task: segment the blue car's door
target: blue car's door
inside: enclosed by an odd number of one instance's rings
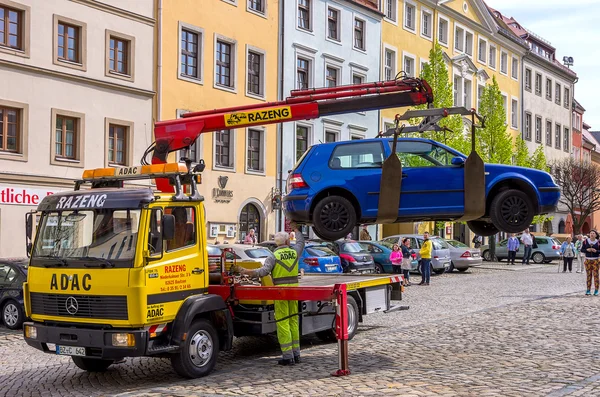
[[[398,140],[396,151],[402,162],[402,182],[399,212],[399,217],[418,217],[462,215],[464,208],[464,167],[460,165],[452,165],[452,159],[457,156],[443,147],[438,145],[434,141],[410,140]]]
[[[380,185],[382,165],[384,158],[383,140],[376,140],[374,141],[339,143],[333,151],[328,164],[331,172],[328,176],[328,181],[331,182],[331,178],[340,180],[339,186],[344,187],[353,193],[358,200],[361,208],[361,213],[363,218],[376,218],[377,214],[378,198],[378,194]]]

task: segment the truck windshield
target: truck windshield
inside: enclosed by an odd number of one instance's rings
[[[36,265],[49,267],[53,265],[75,267],[132,267],[135,252],[140,215],[140,210],[97,209],[92,210],[49,212],[44,214],[39,228],[37,240],[32,255],[32,265]]]

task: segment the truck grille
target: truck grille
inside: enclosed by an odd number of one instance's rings
[[[30,293],[31,309],[33,314],[53,316],[84,318],[113,319],[114,320],[128,320],[127,296],[99,296],[75,295]]]

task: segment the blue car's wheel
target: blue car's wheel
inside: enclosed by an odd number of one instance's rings
[[[522,191],[514,189],[509,189],[502,192],[492,200],[490,211],[490,216],[493,224],[501,231],[508,233],[519,233],[529,227],[534,217],[534,206],[527,194]]]
[[[316,205],[312,216],[313,220],[313,229],[316,235],[326,241],[333,241],[347,236],[352,231],[356,224],[356,212],[351,202],[345,198],[340,196],[328,196],[319,201]]]

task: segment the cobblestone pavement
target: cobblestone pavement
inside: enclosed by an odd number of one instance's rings
[[[0,328],[0,395],[55,396],[105,395],[136,396],[309,395],[333,396],[360,395],[423,396],[600,396],[600,315],[600,298],[583,296],[585,275],[574,273],[557,273],[557,265],[530,266],[526,269],[486,263],[482,268],[433,277],[430,287],[412,285],[406,289],[404,304],[409,305],[410,310],[368,316],[349,346],[351,376],[336,378],[328,376],[337,367],[337,346],[307,339],[302,342],[304,363],[293,367],[274,366],[278,353],[276,341],[273,337],[237,339],[233,351],[220,354],[215,372],[205,379],[185,380],[174,374],[167,359],[129,359],[101,374],[88,374],[76,368],[69,358],[43,354],[27,346],[19,334]]]

